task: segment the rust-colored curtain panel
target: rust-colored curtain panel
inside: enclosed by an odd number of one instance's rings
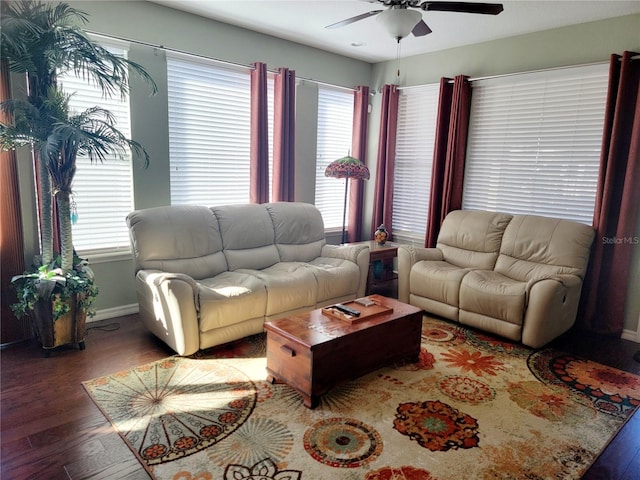
[[[30,334],[28,318],[16,319],[8,306],[16,301],[15,293],[10,287],[10,279],[15,275],[22,274],[25,268],[24,261],[23,235],[17,169],[17,159],[14,151],[1,151],[0,156],[0,218],[0,255],[2,268],[1,273],[1,302],[0,343],[4,344],[29,338]],[[10,91],[9,72],[6,62],[2,61],[0,68],[0,101],[8,100],[11,95]],[[8,119],[0,112],[2,122],[7,123]]]
[[[250,164],[250,203],[265,203],[269,201],[269,166],[268,137],[267,68],[265,63],[255,62],[251,74],[251,85]]]
[[[434,150],[427,229],[425,241],[425,247],[435,247],[441,224],[448,213],[461,208],[463,190],[466,149],[471,101],[471,85],[466,76],[456,76],[452,84],[450,78],[442,78],[440,84],[440,91]]]
[[[366,163],[366,151],[368,116],[369,94],[369,87],[365,86],[358,86],[354,94],[354,110],[353,123],[352,146],[352,156],[360,160],[361,162]],[[362,236],[363,201],[364,193],[364,180],[351,180],[349,202],[349,215],[347,237],[347,242],[353,242],[360,241]]]
[[[640,199],[640,60],[637,53],[624,51],[623,55],[611,55],[608,92],[598,184],[593,223],[596,235],[582,293],[581,312],[580,317],[584,327],[591,331],[618,336],[622,334],[632,253],[637,248],[635,235]]]
[[[372,222],[370,235],[372,239],[378,226],[383,223],[392,236],[392,213],[396,139],[398,111],[399,92],[396,85],[384,85],[382,95],[381,118],[378,145],[377,168],[376,173]]]
[[[295,72],[285,68],[280,68],[275,78],[274,93],[274,141],[273,178],[272,201],[295,201],[295,195],[295,85]]]

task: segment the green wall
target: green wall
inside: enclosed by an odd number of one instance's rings
[[[370,64],[171,9],[157,4],[135,1],[72,1],[73,5],[89,14],[88,31],[152,45],[131,44],[129,57],[145,66],[159,86],[159,94],[150,98],[148,87],[135,80],[132,84],[131,103],[133,137],[147,147],[152,159],[149,169],[134,168],[135,206],[141,208],[169,204],[169,160],[165,52],[159,46],[245,65],[258,61],[267,63],[269,69],[287,67],[296,71],[297,77],[344,86],[369,85],[374,92],[383,84],[395,82],[396,61]],[[427,54],[401,59],[401,85],[416,85],[437,82],[441,76],[464,74],[474,77],[593,62],[606,61],[611,53],[626,50],[640,51],[640,15],[633,15]],[[296,195],[300,201],[313,201],[314,191],[316,107],[317,88],[314,82],[302,82],[297,91],[296,172]],[[96,304],[99,318],[126,313],[137,306],[131,259],[126,256],[91,259],[101,293]],[[28,155],[20,152],[20,176],[27,262],[37,250],[37,238],[35,234],[35,209],[31,189],[32,181]],[[369,232],[377,150],[380,94],[372,95],[367,162],[374,174],[366,186],[364,232]],[[638,319],[639,301],[631,302],[625,328],[635,331]],[[632,292],[640,289],[639,253],[633,266]]]

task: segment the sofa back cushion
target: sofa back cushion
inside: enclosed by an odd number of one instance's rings
[[[222,249],[222,241],[218,227],[218,222],[210,210],[203,206],[167,206],[152,208],[131,212],[126,219],[129,230],[136,272],[141,269],[155,269],[173,273],[184,273],[198,280],[214,276],[228,269]]]
[[[326,244],[323,219],[321,213],[314,205],[297,202],[279,202],[265,205],[273,224],[275,235],[275,243],[282,261],[291,262],[291,261],[308,262],[320,256],[322,248]]]
[[[227,262],[229,271],[234,271],[240,269],[253,269],[257,270],[266,268],[280,261],[279,255],[275,243],[274,228],[269,214],[263,205],[255,204],[244,204],[213,207],[211,209],[218,220],[223,249]]]
[[[584,224],[567,220],[530,215],[518,215],[513,217],[504,234],[500,251],[495,270],[504,275],[520,281],[528,281],[540,279],[556,274],[575,274],[583,279],[590,254],[590,249],[594,236],[593,228]]]
[[[457,210],[449,213],[444,220],[439,233],[436,247],[441,250],[445,261],[461,268],[493,269],[499,253],[503,234],[512,217],[508,214],[482,211],[462,210]]]

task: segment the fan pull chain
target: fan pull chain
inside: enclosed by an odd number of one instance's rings
[[[399,86],[400,82],[400,66],[401,46],[401,39],[399,36],[397,39],[397,53],[396,58],[397,82],[396,82]]]

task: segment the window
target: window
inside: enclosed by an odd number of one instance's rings
[[[578,67],[512,76],[474,82],[464,184],[463,208],[510,212],[514,214],[530,213],[568,219],[591,224],[594,208],[601,146],[608,73],[607,64],[592,66]]]
[[[394,240],[399,242],[423,245],[425,240],[428,214],[431,179],[439,90],[439,84],[400,90],[398,111],[398,123],[396,137],[396,152],[394,178],[393,219],[393,232]]]
[[[244,68],[229,68],[210,61],[172,56],[167,58],[168,84],[171,204],[218,205],[248,203],[250,194],[250,79],[249,70]]]
[[[340,179],[325,177],[324,173],[327,166],[333,161],[349,154],[352,146],[353,111],[354,99],[353,92],[323,87],[319,87],[318,94],[317,149],[315,204],[322,214],[326,229],[337,228],[342,229],[344,204],[345,179]]]
[[[89,252],[125,250],[131,247],[125,217],[133,208],[132,167],[131,154],[123,160],[115,155],[108,156],[104,163],[92,164],[86,156],[77,156],[76,171],[72,187],[73,192],[72,200],[77,206],[78,220],[72,227],[74,247],[82,254]],[[69,102],[70,111],[78,113],[97,105],[109,110],[116,118],[118,128],[127,138],[131,137],[129,101],[118,96],[111,98],[104,98],[98,88],[84,79],[77,77],[71,72],[59,77],[59,83],[65,93],[73,93]],[[109,45],[102,45],[115,54],[126,56],[127,51],[123,48]]]

